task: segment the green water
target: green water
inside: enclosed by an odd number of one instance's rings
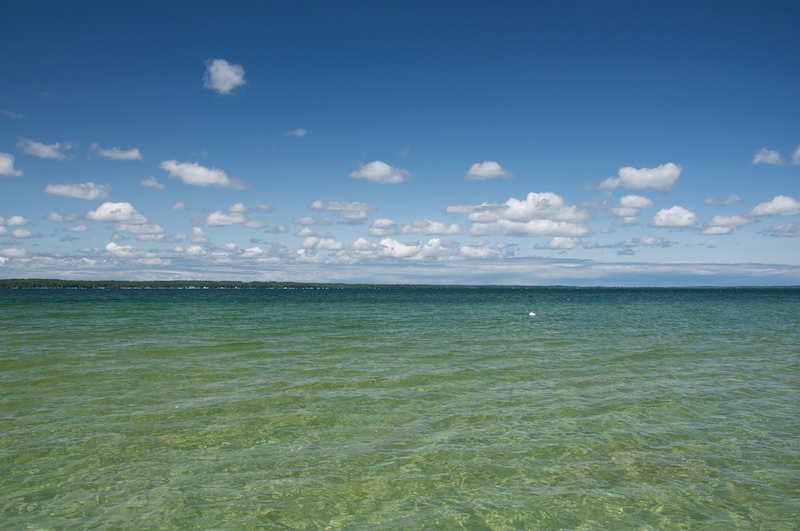
[[[800,529],[800,289],[536,289],[160,290],[0,290],[0,529]]]

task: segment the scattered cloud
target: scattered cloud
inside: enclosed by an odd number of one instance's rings
[[[165,238],[165,229],[159,225],[153,224],[141,224],[117,223],[114,227],[114,231],[137,235],[137,240],[142,241],[163,241]]]
[[[142,251],[134,247],[126,245],[119,245],[113,242],[109,242],[105,247],[105,251],[117,258],[126,259],[150,259],[154,261],[161,262],[155,253]]]
[[[369,231],[369,236],[376,237],[383,237],[388,236],[389,232],[396,228],[396,222],[388,218],[377,218],[371,223]]]
[[[351,172],[350,177],[355,178],[362,178],[372,182],[383,184],[397,184],[405,182],[411,179],[412,175],[408,172],[401,169],[395,168],[381,161],[377,160],[360,167],[358,171]]]
[[[362,222],[368,218],[370,212],[376,209],[373,206],[362,202],[352,202],[330,201],[327,204],[320,200],[315,200],[310,206],[312,209],[320,211],[330,211],[335,212],[341,217],[351,222]]]
[[[26,239],[31,238],[35,236],[33,232],[29,230],[25,229],[16,229],[11,232],[12,237],[18,239]]]
[[[108,149],[101,148],[96,142],[90,146],[92,150],[96,152],[99,156],[117,160],[142,160],[142,156],[139,150],[135,148],[127,150],[122,150],[119,148],[115,147]]]
[[[792,164],[796,165],[800,165],[800,145],[798,145],[798,146],[792,153],[791,158]]]
[[[302,247],[305,249],[312,249],[325,251],[340,250],[344,248],[344,244],[332,238],[321,238],[314,236],[309,236],[303,242]]]
[[[48,145],[23,138],[17,143],[20,150],[27,154],[46,159],[68,159],[70,155],[64,152],[71,150],[73,146],[68,142],[60,143],[58,142]]]
[[[538,193],[530,192],[524,201],[512,198],[502,204],[490,203],[471,205],[449,206],[445,211],[450,214],[466,214],[468,220],[472,223],[469,233],[474,236],[485,236],[493,234],[503,234],[511,236],[548,236],[581,237],[587,234],[590,229],[583,223],[590,218],[588,211],[580,207],[566,205],[562,197],[550,192]]]
[[[770,236],[777,237],[800,237],[800,226],[796,223],[792,222],[789,222],[769,227],[768,231],[767,231]]]
[[[694,226],[698,223],[699,219],[696,214],[682,207],[676,205],[670,208],[661,210],[656,214],[651,223],[652,226],[666,228],[686,228]]]
[[[573,249],[580,245],[580,239],[576,238],[568,237],[553,237],[550,241],[545,244],[540,246],[536,246],[537,248],[555,250],[559,250],[564,251]]]
[[[165,187],[165,185],[159,182],[156,177],[151,176],[146,179],[141,180],[140,183],[141,185],[159,190],[163,190]]]
[[[752,163],[755,164],[782,165],[782,161],[781,157],[778,151],[770,150],[766,148],[761,148],[754,156]]]
[[[308,133],[307,129],[303,128],[297,128],[286,132],[287,137],[288,136],[297,137],[305,137]]]
[[[728,205],[740,202],[743,200],[738,194],[733,194],[725,198],[717,198],[707,197],[704,201],[705,204]]]
[[[21,120],[24,119],[24,115],[16,112],[5,110],[1,113],[5,116],[11,119],[17,120]]]
[[[206,62],[206,71],[204,75],[204,87],[215,91],[220,94],[226,95],[231,94],[233,90],[247,83],[244,78],[245,72],[242,66],[237,64],[232,64],[223,59],[211,59]]]
[[[267,233],[274,234],[286,234],[289,232],[289,228],[284,225],[279,225],[271,227],[264,231]]]
[[[47,185],[44,191],[49,194],[67,197],[92,201],[106,199],[111,189],[110,185],[101,185],[90,182],[79,184],[69,184]]]
[[[11,258],[19,258],[27,256],[28,252],[24,249],[16,248],[7,248],[5,249],[0,249],[0,256]]]
[[[497,162],[491,161],[485,161],[481,163],[475,163],[471,166],[466,175],[466,178],[470,180],[485,180],[495,178],[504,178],[512,176],[510,172],[502,168]]]
[[[85,219],[96,221],[101,221],[134,224],[142,224],[147,223],[147,218],[141,214],[128,202],[106,202],[93,211],[88,212]]]
[[[10,154],[0,152],[0,176],[9,177],[15,177],[23,175],[23,172],[14,168],[14,164],[15,160],[14,156]]]
[[[723,216],[717,215],[705,224],[700,234],[705,235],[727,235],[732,233],[733,229],[748,225],[757,222],[751,217],[742,215],[728,216]]]
[[[307,226],[319,225],[324,226],[328,226],[332,224],[332,220],[328,218],[317,218],[310,216],[303,216],[301,217],[295,218],[291,221],[296,225]]]
[[[433,235],[448,236],[461,234],[462,230],[460,226],[456,224],[445,225],[445,223],[424,219],[422,220],[416,220],[409,224],[405,224],[401,230],[401,234],[418,234]]]
[[[250,209],[240,202],[235,204],[228,208],[228,213],[226,214],[221,211],[216,211],[210,214],[203,220],[198,223],[210,226],[227,226],[237,224],[252,228],[259,228],[265,226],[262,220],[251,219],[246,216]]]
[[[626,224],[635,224],[639,215],[641,210],[647,208],[653,208],[654,205],[652,201],[645,197],[631,194],[622,197],[619,201],[619,206],[610,208],[610,213],[614,216],[620,218],[621,223]]]
[[[783,195],[778,195],[770,201],[761,203],[752,210],[751,215],[758,216],[781,215],[788,216],[800,214],[800,202],[790,197]]]
[[[244,223],[246,220],[245,216],[241,213],[235,213],[226,214],[220,211],[215,211],[207,216],[207,217],[203,223],[208,226],[225,226]]]
[[[204,231],[199,227],[192,227],[192,233],[190,237],[190,242],[195,243],[207,243],[208,239]]]
[[[28,224],[30,221],[22,216],[16,215],[7,219],[0,216],[0,226],[6,225],[9,226],[23,226]]]
[[[62,215],[56,212],[50,212],[43,218],[46,220],[56,222],[70,222],[74,221],[79,218],[77,215],[73,214],[66,215]]]
[[[670,162],[653,168],[642,168],[638,169],[631,167],[624,167],[619,169],[617,177],[610,177],[601,183],[598,187],[602,189],[611,189],[621,187],[631,189],[641,190],[650,188],[664,192],[668,192],[677,181],[681,175],[682,169],[679,165]]]
[[[629,238],[624,241],[620,245],[624,247],[668,247],[669,243],[663,238],[659,237],[643,236],[645,237]]]
[[[170,177],[181,179],[185,184],[202,187],[214,186],[214,187],[238,190],[243,190],[247,187],[242,182],[237,179],[229,177],[224,171],[216,168],[208,168],[196,163],[180,163],[175,160],[166,160],[161,163],[159,167],[168,172]]]

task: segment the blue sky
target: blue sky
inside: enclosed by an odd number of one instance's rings
[[[0,276],[99,279],[207,279],[474,284],[663,285],[771,285],[800,284],[800,4],[791,1],[729,2],[415,2],[30,2],[14,1],[4,4],[0,113]]]

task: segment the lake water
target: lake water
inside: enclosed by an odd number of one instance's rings
[[[798,529],[800,525],[800,289],[592,289],[588,288],[354,289],[281,290],[0,290],[0,528],[5,529],[478,529]]]

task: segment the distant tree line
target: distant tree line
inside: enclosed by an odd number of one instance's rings
[[[427,285],[406,284],[400,285],[353,284],[335,283],[307,283],[270,281],[266,282],[220,281],[193,281],[189,280],[159,281],[94,280],[33,279],[25,278],[23,279],[0,279],[0,288],[11,289],[375,289],[379,288],[384,289],[434,288],[443,289],[457,288],[464,289],[479,289],[483,286]]]
[[[290,282],[253,282],[231,281],[189,281],[185,280],[167,281],[137,281],[115,280],[74,280],[52,279],[0,279],[0,288],[31,289],[267,289],[298,288],[319,287],[319,284],[294,283]]]

